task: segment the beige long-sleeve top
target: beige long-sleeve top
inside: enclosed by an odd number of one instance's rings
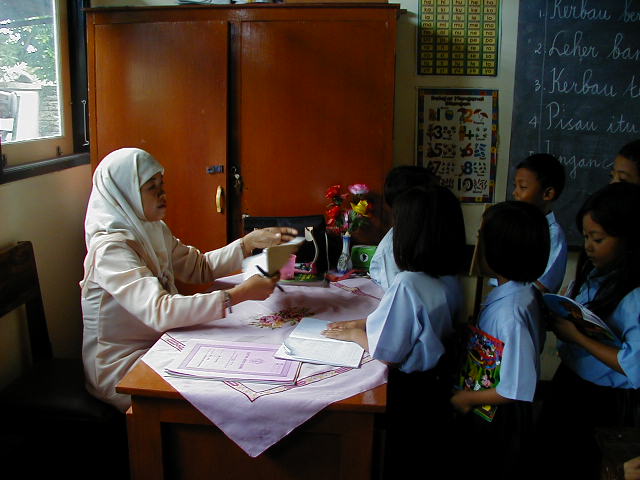
[[[136,252],[126,242],[107,242],[96,250],[94,268],[83,291],[82,304],[84,322],[83,357],[88,390],[96,397],[124,411],[130,406],[130,396],[116,393],[115,386],[166,330],[203,323],[224,317],[224,296],[222,292],[216,292],[187,296],[169,293]],[[206,283],[240,269],[243,257],[242,242],[238,240],[220,249],[203,254],[196,249],[183,244],[167,230],[164,239],[171,253],[170,264],[175,279],[188,283]]]

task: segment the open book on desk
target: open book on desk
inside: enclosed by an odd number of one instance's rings
[[[279,348],[275,354],[275,358],[294,360],[317,364],[321,364],[359,368],[365,350],[357,343],[334,339],[323,336],[321,332],[327,329],[328,324],[332,322],[310,317],[304,317]]]
[[[574,323],[584,334],[597,340],[616,340],[616,336],[607,324],[594,313],[584,306],[572,299],[561,295],[553,294],[544,294],[543,299],[545,304],[551,312]]]
[[[278,359],[273,356],[279,345],[224,341],[218,341],[207,339],[192,339],[187,342],[178,359],[165,369],[166,374],[182,378],[229,381],[293,385],[297,379],[301,365],[299,361],[284,359]]]

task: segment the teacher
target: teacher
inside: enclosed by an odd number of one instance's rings
[[[85,239],[88,252],[84,264],[84,277],[80,284],[84,328],[82,353],[88,390],[92,395],[124,411],[130,406],[130,396],[116,393],[115,386],[166,330],[204,323],[225,317],[225,308],[247,300],[264,300],[272,293],[278,278],[267,278],[256,275],[229,290],[185,296],[179,294],[175,285],[175,279],[187,283],[206,283],[240,269],[243,258],[256,248],[266,248],[292,239],[297,233],[296,229],[271,227],[254,231],[222,248],[203,254],[193,247],[182,244],[163,222],[168,204],[163,182],[164,168],[148,153],[138,148],[122,148],[107,155],[95,170],[85,222]]]

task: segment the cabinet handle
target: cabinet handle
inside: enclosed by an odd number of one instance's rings
[[[223,188],[220,186],[217,187],[216,196],[216,209],[217,213],[222,213],[223,207],[222,203],[224,192]]]

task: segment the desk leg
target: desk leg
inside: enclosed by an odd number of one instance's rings
[[[132,400],[132,406],[127,413],[127,421],[129,445],[131,476],[132,480],[160,480],[164,478],[162,450],[162,442],[160,412],[155,403],[144,398],[134,398]]]

